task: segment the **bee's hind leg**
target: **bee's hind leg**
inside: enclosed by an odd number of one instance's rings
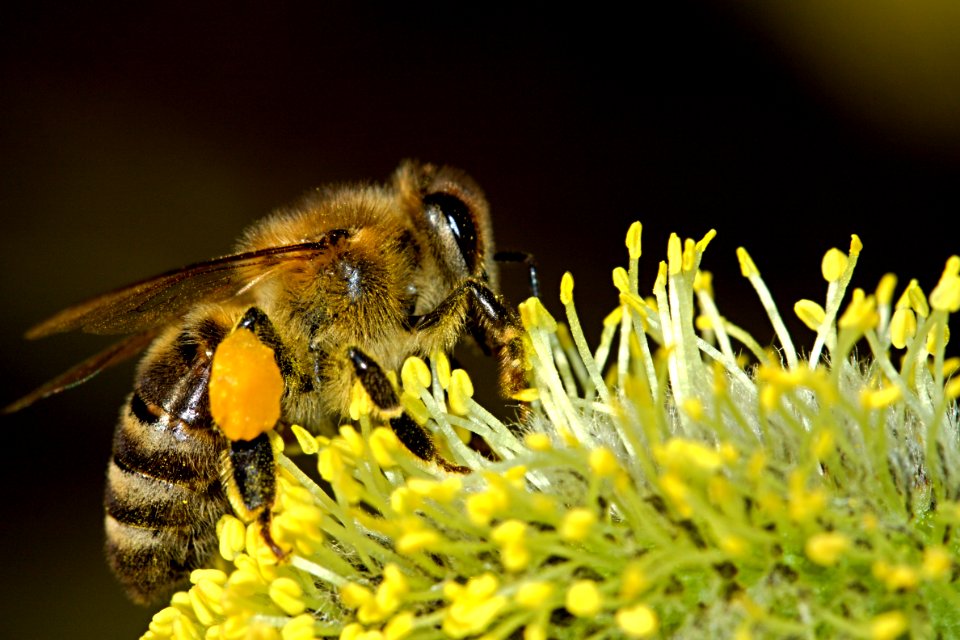
[[[276,497],[276,459],[268,433],[264,431],[251,439],[230,439],[230,445],[224,456],[222,479],[234,512],[247,522],[256,520],[259,524],[263,541],[278,559],[284,558],[286,554],[273,538],[270,528],[273,508]],[[302,386],[302,376],[298,376],[287,349],[267,314],[258,307],[253,306],[247,309],[233,329],[247,329],[254,334],[259,342],[271,349],[286,390]]]
[[[446,471],[454,473],[469,473],[471,468],[451,463],[440,454],[430,434],[403,411],[392,385],[381,367],[371,358],[355,347],[350,347],[346,353],[353,366],[354,371],[381,416],[388,418],[392,429],[402,443],[415,455],[423,460],[435,463]]]
[[[269,437],[265,432],[250,441],[242,440],[231,441],[229,450],[226,452],[225,481],[228,497],[235,512],[247,521],[255,520],[259,523],[263,540],[278,559],[284,558],[286,554],[273,538],[270,529],[272,517],[271,511],[276,497],[276,461]]]

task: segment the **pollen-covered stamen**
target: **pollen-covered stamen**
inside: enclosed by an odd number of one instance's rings
[[[890,640],[902,635],[949,635],[953,615],[930,603],[950,601],[957,558],[943,536],[958,520],[948,470],[960,465],[953,398],[960,394],[959,359],[929,358],[922,348],[936,325],[945,328],[948,312],[938,306],[920,314],[922,293],[914,283],[904,305],[920,324],[908,348],[909,361],[895,368],[885,340],[883,314],[893,299],[892,285],[881,282],[873,304],[882,321],[870,329],[871,297],[858,291],[852,306],[840,302],[860,247],[855,239],[840,277],[831,284],[825,302],[800,304],[821,336],[837,336],[837,311],[849,311],[839,336],[867,338],[856,362],[825,338],[828,357],[789,368],[721,316],[718,302],[702,327],[722,326],[756,352],[763,365],[751,368],[739,354],[712,346],[713,337],[695,326],[694,297],[712,295],[693,280],[704,243],[680,242],[680,273],[670,275],[665,262],[652,303],[639,297],[621,271],[611,295],[613,310],[592,356],[610,403],[601,398],[572,339],[538,301],[521,308],[535,393],[524,424],[513,431],[468,399],[460,416],[448,412],[461,381],[432,355],[433,378],[414,362],[406,374],[404,398],[417,396],[425,423],[438,425],[436,445],[458,453],[451,426],[498,434],[496,459],[476,455],[469,474],[450,474],[438,465],[412,464],[392,430],[374,429],[363,419],[331,440],[296,433],[302,449],[317,447],[322,473],[334,490],[319,488],[284,457],[274,525],[277,539],[294,547],[289,563],[276,563],[254,527],[246,530],[244,549],[220,540],[236,567],[223,585],[215,574],[179,595],[151,623],[150,639],[180,635],[337,635],[393,638],[441,633],[449,637],[655,637],[660,634],[702,638],[714,631],[755,635],[843,635]],[[669,346],[647,360],[639,344],[640,332]],[[695,372],[678,395],[669,361]],[[571,276],[561,290],[564,304],[573,305]],[[875,605],[896,600],[896,610]]]

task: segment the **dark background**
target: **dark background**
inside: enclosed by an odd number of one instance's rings
[[[956,253],[960,143],[960,55],[958,10],[932,0],[897,10],[895,2],[872,2],[870,11],[811,0],[789,13],[742,4],[681,0],[625,16],[596,3],[565,14],[554,3],[520,9],[401,3],[379,9],[285,3],[269,11],[249,2],[211,7],[73,7],[37,3],[5,15],[0,26],[0,179],[3,402],[14,399],[104,345],[94,337],[70,335],[27,344],[19,337],[28,326],[71,302],[170,268],[227,252],[243,226],[320,182],[385,179],[404,156],[452,164],[468,170],[488,192],[500,247],[530,250],[539,257],[546,303],[558,314],[557,287],[564,269],[575,273],[580,310],[590,336],[599,336],[599,320],[617,303],[609,271],[627,260],[622,236],[635,218],[645,223],[640,285],[649,292],[670,231],[698,238],[713,226],[720,231],[704,261],[714,273],[721,311],[768,343],[772,335],[748,284],[740,277],[734,249],[748,246],[787,318],[797,298],[823,299],[819,259],[831,245],[847,249],[851,232],[866,244],[854,283],[872,291],[882,273],[891,269],[931,290],[949,253]],[[132,365],[3,420],[1,638],[132,637],[144,631],[151,612],[128,604],[103,563],[101,493],[115,415],[130,384]],[[522,271],[506,276],[514,300],[525,291]],[[811,345],[811,334],[791,320],[797,343]]]

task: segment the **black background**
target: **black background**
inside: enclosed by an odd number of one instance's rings
[[[70,335],[28,344],[19,337],[28,326],[70,303],[145,276],[226,252],[243,226],[319,182],[385,179],[404,156],[452,164],[469,171],[488,192],[500,248],[532,250],[539,258],[546,302],[558,314],[557,289],[563,270],[573,271],[587,335],[599,336],[599,320],[617,303],[609,271],[627,260],[622,237],[633,219],[645,223],[640,286],[650,289],[670,231],[698,238],[711,228],[719,229],[703,265],[714,272],[721,311],[768,343],[773,335],[749,286],[739,275],[734,248],[747,245],[787,317],[799,297],[823,300],[820,258],[831,245],[847,249],[851,232],[866,244],[854,283],[871,291],[887,269],[915,278],[929,291],[957,242],[960,86],[956,12],[934,0],[914,5],[922,18],[897,14],[887,3],[875,3],[876,14],[849,8],[834,14],[815,1],[796,15],[694,0],[682,0],[627,16],[598,4],[563,13],[555,4],[512,9],[399,3],[380,9],[282,3],[269,11],[253,3],[98,7],[35,3],[4,16],[0,28],[0,176],[3,399],[12,400],[105,344],[92,337]],[[128,604],[103,563],[101,493],[115,415],[130,383],[131,365],[2,421],[3,554],[0,637],[132,637],[144,631],[151,612]],[[525,291],[522,271],[507,272],[508,292],[516,301]],[[797,342],[810,346],[811,334],[791,320]]]

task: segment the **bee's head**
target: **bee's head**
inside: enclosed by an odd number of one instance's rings
[[[405,200],[412,205],[415,225],[421,232],[443,276],[452,284],[471,276],[481,278],[496,290],[497,271],[493,256],[493,241],[488,204],[481,190],[469,176],[457,169],[407,161],[398,169],[395,180]]]

